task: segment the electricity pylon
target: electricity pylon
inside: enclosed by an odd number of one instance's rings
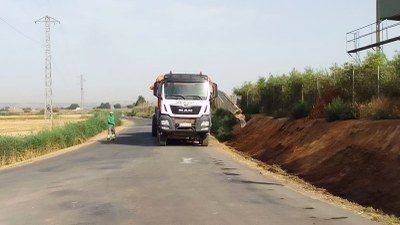
[[[35,23],[41,22],[45,23],[45,101],[44,116],[46,124],[53,128],[53,113],[52,92],[52,88],[51,67],[51,51],[50,34],[50,30],[51,24],[52,22],[55,26],[55,23],[59,23],[61,22],[49,16],[45,16],[40,19],[35,21]]]
[[[83,113],[84,109],[84,91],[83,84],[85,80],[84,81],[83,75],[80,76],[81,92],[81,106],[80,104],[81,110],[81,116],[82,118],[84,111]]]

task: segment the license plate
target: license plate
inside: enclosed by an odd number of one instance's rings
[[[191,127],[191,123],[181,123],[180,122],[179,127]]]

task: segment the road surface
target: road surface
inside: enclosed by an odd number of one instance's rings
[[[327,203],[307,197],[286,187],[275,180],[266,177],[238,162],[222,151],[209,147],[196,146],[175,142],[163,147],[158,146],[157,141],[151,136],[151,120],[133,119],[134,125],[124,130],[114,143],[99,141],[64,154],[18,167],[0,170],[0,225],[84,225],[143,224],[154,225],[158,224],[185,225],[193,224],[266,225],[359,225],[373,225],[378,224],[360,216]]]

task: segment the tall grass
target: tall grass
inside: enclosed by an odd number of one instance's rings
[[[62,127],[56,128],[52,130],[45,130],[33,135],[16,137],[12,136],[0,136],[0,166],[7,165],[45,154],[50,152],[82,143],[89,138],[97,134],[106,129],[107,115],[105,112],[96,112],[93,116],[84,121],[73,123],[69,123]],[[117,113],[116,117],[116,125],[122,124]]]
[[[370,102],[367,104],[363,105],[359,105],[360,117],[361,118],[366,119],[364,118],[371,119],[379,120],[390,119],[395,119],[399,117],[400,113],[398,107],[398,101],[396,101],[392,97],[392,99],[385,97],[378,97],[380,98],[375,98]]]

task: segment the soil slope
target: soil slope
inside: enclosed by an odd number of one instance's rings
[[[252,118],[244,128],[235,130],[235,138],[227,143],[232,147],[268,164],[278,164],[289,173],[299,176],[311,184],[325,189],[331,193],[358,203],[365,206],[370,206],[400,217],[400,120],[375,121],[361,120],[353,120],[328,123],[321,119],[317,120],[299,120],[277,119],[261,115],[257,115]]]

